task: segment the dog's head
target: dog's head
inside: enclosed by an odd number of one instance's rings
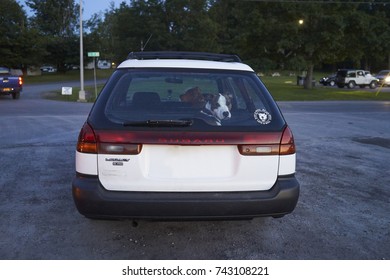
[[[187,102],[192,104],[192,106],[201,107],[206,103],[205,99],[200,90],[199,87],[195,87],[187,90],[184,94],[180,95],[180,100],[183,102]]]
[[[231,112],[230,112],[232,107],[231,100],[231,96],[229,95],[225,95],[218,93],[220,94],[212,95],[208,100],[205,106],[205,108],[211,112],[217,119],[222,120],[226,120],[231,118]]]

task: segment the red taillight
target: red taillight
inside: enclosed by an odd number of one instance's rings
[[[82,128],[79,135],[77,146],[77,150],[78,152],[87,153],[97,153],[97,143],[95,135],[93,130],[88,123],[85,123]]]
[[[295,144],[294,142],[294,138],[292,132],[288,126],[284,130],[280,145],[280,155],[286,155],[295,154],[296,152]]]
[[[94,131],[88,123],[85,123],[79,134],[78,142],[77,147],[77,151],[84,153],[114,154],[123,155],[135,154],[139,154],[142,148],[142,145],[129,143],[129,139],[126,139],[126,137],[115,137],[119,134],[112,132],[107,131],[105,135],[112,135],[110,141],[102,141],[101,137],[97,136],[100,135]]]
[[[112,131],[95,131],[86,123],[83,127],[80,133],[77,148],[79,152],[89,153],[110,154],[130,154],[134,155],[140,153],[142,149],[142,144],[173,145],[237,145],[239,152],[243,155],[251,156],[262,155],[286,155],[295,153],[295,146],[293,136],[291,131],[287,126],[282,133],[278,132],[258,133],[246,133],[224,132],[220,133],[196,132],[156,132]]]
[[[21,87],[23,85],[23,81],[22,77],[19,77],[19,82],[18,82]]]
[[[274,137],[274,142],[270,142],[260,141],[256,144],[246,145],[238,145],[238,147],[240,154],[247,156],[275,155],[289,155],[295,153],[295,147],[293,135],[291,131],[288,126],[284,130],[280,139],[280,133],[277,141]],[[278,134],[273,134],[276,135]]]

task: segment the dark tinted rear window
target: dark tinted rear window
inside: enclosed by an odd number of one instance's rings
[[[346,77],[348,72],[347,70],[340,70],[337,72],[337,76],[340,77]]]
[[[174,70],[170,69],[124,69],[116,71],[104,89],[95,106],[96,110],[103,111],[107,120],[114,124],[121,125],[134,123],[138,124],[144,121],[167,121],[190,120],[196,125],[186,129],[219,130],[278,130],[284,125],[284,121],[277,107],[264,86],[254,73],[231,71],[201,70],[197,71],[178,69]]]

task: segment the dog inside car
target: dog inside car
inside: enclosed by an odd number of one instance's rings
[[[208,123],[214,125],[221,125],[221,120],[227,120],[231,118],[231,112],[232,104],[231,102],[232,96],[228,94],[220,94],[222,93],[214,94],[202,94],[198,86],[187,90],[184,94],[180,95],[181,101],[190,103],[193,107],[202,109],[199,111],[203,115],[203,119]]]
[[[180,95],[180,99],[182,102],[186,102],[191,104],[191,106],[197,108],[201,108],[205,105],[206,101],[205,95],[202,94],[199,87],[195,87],[188,89],[184,94]]]

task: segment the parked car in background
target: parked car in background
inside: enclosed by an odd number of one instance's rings
[[[97,68],[100,69],[110,69],[111,67],[111,62],[106,60],[99,60],[97,63]]]
[[[52,73],[57,72],[57,69],[55,67],[51,66],[41,66],[40,68],[41,72]]]
[[[19,99],[20,97],[20,92],[22,91],[23,85],[23,80],[22,76],[12,75],[10,69],[6,67],[0,67],[0,95],[12,95],[13,100],[14,99]]]
[[[143,52],[131,53],[126,61],[119,65],[98,97],[79,135],[76,153],[76,174],[72,184],[74,202],[79,212],[88,218],[175,219],[248,219],[260,216],[280,217],[293,211],[299,196],[299,184],[295,176],[296,153],[293,135],[276,103],[256,73],[237,56],[205,53],[177,52]]]
[[[379,85],[388,86],[390,86],[390,70],[382,70],[375,76],[379,81]]]
[[[342,88],[346,86],[351,89],[357,86],[361,88],[368,86],[372,89],[374,89],[377,87],[379,80],[375,77],[371,75],[369,71],[362,70],[346,69],[341,69],[337,71],[336,76],[336,83],[339,88]]]
[[[335,86],[336,82],[336,73],[333,74],[329,76],[325,77],[324,77],[320,79],[319,83],[325,86]]]
[[[79,65],[71,64],[66,64],[65,67],[67,70],[79,70],[80,68],[80,66]]]

